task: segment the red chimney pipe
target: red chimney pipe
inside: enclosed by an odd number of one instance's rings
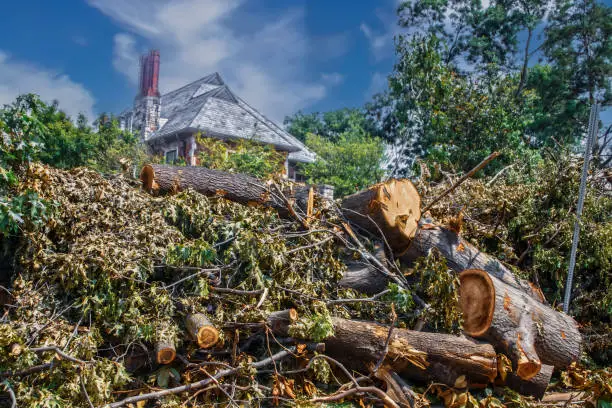
[[[160,54],[158,50],[153,50],[147,55],[141,56],[140,77],[140,96],[160,96],[159,87],[159,76]]]

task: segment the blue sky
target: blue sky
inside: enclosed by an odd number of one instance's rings
[[[150,48],[161,49],[161,90],[168,91],[217,70],[238,94],[270,117],[278,120],[299,110],[322,111],[349,106],[360,106],[377,90],[382,89],[393,64],[393,36],[396,31],[395,0],[337,1],[261,0],[25,0],[20,2],[7,2],[0,17],[0,104],[10,103],[18,93],[37,92],[46,100],[58,99],[62,108],[72,115],[82,111],[90,116],[103,112],[118,112],[131,105],[135,94],[139,55]]]
[[[375,92],[383,89],[394,61],[393,36],[398,33],[395,10],[399,0],[308,0],[23,0],[5,2],[0,19],[0,104],[9,103],[20,93],[37,92],[45,100],[58,99],[62,108],[73,116],[82,111],[91,118],[102,112],[118,113],[131,105],[135,94],[139,55],[154,47],[161,51],[161,91],[169,91],[217,70],[235,92],[265,114],[278,121],[298,111],[323,111],[345,107],[362,106]],[[612,115],[609,110],[602,115],[606,123]]]

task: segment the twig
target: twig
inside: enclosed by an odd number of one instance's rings
[[[327,305],[333,305],[349,303],[355,303],[366,302],[364,303],[374,302],[385,295],[390,292],[390,289],[386,289],[379,293],[367,298],[358,298],[350,299],[348,298],[331,300],[326,302]]]
[[[82,375],[79,375],[80,380],[80,384],[82,392],[83,393],[90,408],[95,408],[90,398],[85,386]]]
[[[53,351],[61,357],[66,360],[79,364],[87,364],[92,362],[90,362],[84,361],[65,353],[56,346],[44,346],[46,347],[32,348],[31,351],[38,353]]]
[[[268,288],[264,288],[262,295],[255,308],[257,309],[261,307],[265,300],[269,292]]]
[[[463,176],[449,188],[439,195],[422,210],[423,215],[434,205],[443,198],[452,192],[466,180],[472,176],[487,165],[494,159],[499,156],[500,152],[494,152],[487,157],[474,168],[467,173]]]
[[[17,406],[16,396],[9,382],[5,380],[2,384],[4,385],[7,393],[8,393],[11,400],[11,408],[16,408]]]
[[[308,249],[317,246],[322,245],[327,242],[333,239],[333,235],[322,240],[312,243],[308,245],[297,247],[285,252],[285,256],[299,251],[302,250]]]
[[[377,363],[374,367],[372,371],[373,375],[378,371],[387,355],[388,351],[388,347],[390,342],[395,324],[397,320],[397,315],[395,309],[394,303],[391,303],[391,308],[392,320],[384,346],[383,352]]]
[[[210,290],[217,293],[221,293],[239,295],[252,296],[256,296],[260,295],[264,293],[265,289],[247,291],[249,290],[241,290],[229,288],[216,287],[210,286]]]
[[[229,267],[229,265],[224,268],[219,268],[205,269],[201,268],[183,267],[175,267],[164,265],[164,267],[172,269],[185,270],[192,270],[197,268],[198,272],[192,274],[177,281],[176,281],[169,285],[165,285],[164,288],[167,289],[171,288],[183,282],[203,274],[207,274],[210,279],[210,277],[217,278],[213,273],[218,272]]]
[[[357,393],[368,393],[376,395],[380,399],[382,400],[385,405],[385,407],[400,408],[398,404],[393,400],[383,391],[377,387],[369,386],[365,387],[360,386],[350,389],[346,391],[337,393],[329,396],[316,398],[309,400],[314,403],[323,402],[330,402],[349,397]]]
[[[129,397],[117,402],[105,405],[104,408],[117,408],[122,407],[128,404],[160,398],[167,395],[172,395],[184,392],[188,392],[200,389],[213,382],[213,377],[216,381],[224,377],[235,374],[243,370],[243,367],[237,367],[220,371],[210,378],[205,379],[200,381],[176,387],[154,392],[143,394],[137,396]],[[291,355],[291,353],[287,351],[281,351],[272,356],[255,363],[250,364],[250,366],[256,369],[261,368],[275,361]]]
[[[515,166],[517,164],[512,164],[510,165],[509,165],[500,170],[491,180],[487,182],[486,186],[488,187],[492,185],[498,177],[502,175],[505,171]]]

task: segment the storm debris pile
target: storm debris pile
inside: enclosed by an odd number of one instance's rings
[[[25,230],[14,252],[12,272],[0,298],[4,312],[0,325],[0,405],[81,407],[104,406],[323,405],[341,401],[364,405],[427,406],[436,399],[450,406],[497,406],[514,401],[535,406],[551,381],[554,369],[563,373],[560,384],[580,391],[580,402],[610,397],[610,369],[590,373],[577,366],[582,338],[574,321],[548,305],[529,284],[493,257],[482,253],[477,271],[464,260],[474,246],[461,238],[458,230],[420,214],[420,195],[408,180],[390,180],[335,204],[318,195],[315,188],[279,182],[264,183],[252,178],[210,171],[191,178],[189,168],[152,166],[144,188],[123,176],[104,177],[86,167],[67,171],[32,164],[22,186],[57,204],[54,213],[44,226]],[[462,330],[474,337],[457,336]]]

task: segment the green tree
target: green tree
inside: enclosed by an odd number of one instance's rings
[[[525,136],[525,130],[532,122],[531,106],[536,103],[537,97],[533,91],[525,92],[522,103],[516,103],[515,92],[518,82],[518,75],[489,74],[477,76],[461,75],[444,62],[437,37],[430,35],[426,37],[400,37],[397,42],[398,60],[389,79],[389,91],[369,106],[370,114],[379,118],[382,128],[392,136],[394,142],[403,144],[391,170],[393,175],[406,175],[410,170],[410,159],[418,155],[432,164],[436,163],[453,171],[467,171],[494,150],[501,151],[502,157],[487,167],[485,172],[493,172],[519,157],[532,154],[529,140]]]
[[[351,108],[346,108],[318,114],[318,112],[307,114],[299,112],[292,116],[285,118],[284,123],[287,127],[287,131],[304,143],[309,133],[318,135],[332,141],[336,141],[341,135],[353,126],[357,125],[372,135],[376,135],[376,128],[375,123],[366,116],[363,110]]]
[[[200,165],[208,168],[221,170],[236,173],[246,173],[262,179],[266,178],[270,178],[283,172],[284,168],[285,156],[281,153],[275,150],[273,146],[242,139],[230,143],[217,139],[209,138],[198,136],[197,141],[202,150],[199,154]]]
[[[30,154],[30,160],[38,160],[46,164],[61,168],[70,168],[80,166],[90,166],[102,172],[111,172],[120,170],[129,162],[140,164],[146,160],[147,154],[136,135],[120,129],[116,118],[103,114],[98,118],[93,127],[87,124],[87,119],[81,115],[77,118],[76,124],[60,109],[57,102],[46,104],[33,94],[27,94],[18,97],[15,102],[0,109],[0,114],[4,116],[7,125],[16,131],[28,134],[32,141],[38,144],[38,150]]]
[[[380,181],[384,174],[382,166],[384,158],[384,145],[380,139],[372,136],[363,128],[361,120],[350,120],[348,128],[338,135],[333,141],[324,136],[308,133],[306,137],[306,145],[319,156],[314,163],[304,164],[300,167],[310,183],[329,184],[335,186],[335,196],[340,197],[353,193]]]

